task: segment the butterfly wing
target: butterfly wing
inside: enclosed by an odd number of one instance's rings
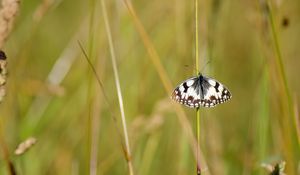
[[[211,78],[207,77],[201,75],[200,78],[200,83],[203,96],[200,101],[200,105],[204,107],[213,107],[217,105],[218,104],[223,103],[229,100],[232,96],[228,89],[221,83]]]
[[[188,107],[192,108],[196,108],[200,106],[200,102],[201,94],[199,83],[199,77],[193,77],[191,78],[190,78],[181,83],[180,85],[175,88],[172,94],[172,99]]]
[[[200,75],[201,76],[190,78],[181,83],[178,87],[176,87],[172,94],[172,99],[188,107],[193,108],[197,108],[201,106],[204,107],[213,107],[228,100],[232,97],[230,92],[229,91],[224,85],[217,81],[211,78]]]

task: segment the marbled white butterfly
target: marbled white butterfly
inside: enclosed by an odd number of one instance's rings
[[[197,108],[201,106],[204,107],[213,107],[230,99],[232,96],[228,89],[223,85],[217,81],[211,78],[207,77],[204,76],[200,74],[199,76],[192,77],[188,79],[183,82],[177,87],[175,89],[173,92],[171,97],[176,101],[188,107],[193,108]]]

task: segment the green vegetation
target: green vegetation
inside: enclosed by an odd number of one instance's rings
[[[300,138],[299,97],[300,85],[299,77],[300,53],[299,45],[300,15],[300,1],[234,1],[206,0],[198,1],[199,49],[197,54],[195,50],[195,1],[132,1],[127,0],[113,1],[97,0],[81,1],[39,0],[21,1],[17,16],[12,16],[15,20],[8,37],[0,36],[0,45],[7,55],[8,71],[6,86],[6,95],[1,103],[0,114],[0,174],[17,174],[28,175],[49,174],[138,175],[196,175],[197,139],[196,110],[186,108],[173,102],[170,97],[172,91],[178,83],[195,74],[195,70],[199,70],[207,76],[216,78],[229,88],[233,96],[231,100],[214,108],[200,108],[201,118],[200,156],[202,174],[207,175],[260,175],[271,174],[266,169],[266,165],[286,162],[276,166],[278,170],[285,165],[285,173],[289,175],[300,175]],[[15,150],[22,141],[34,136],[27,144],[32,147],[22,154],[16,155]],[[199,66],[194,56],[199,54]],[[0,11],[0,23],[4,15]],[[7,2],[16,0],[1,0]]]

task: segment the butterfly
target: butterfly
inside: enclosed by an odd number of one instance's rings
[[[202,74],[197,75],[199,76],[192,77],[188,79],[183,82],[178,86],[175,88],[171,96],[172,99],[186,106],[191,108],[208,107],[213,107],[217,105],[218,104],[223,103],[229,100],[232,96],[228,89],[222,84],[216,80],[213,79],[202,75]]]

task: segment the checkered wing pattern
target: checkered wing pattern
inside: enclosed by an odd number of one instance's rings
[[[186,106],[191,108],[208,107],[213,107],[217,105],[218,104],[223,103],[229,100],[232,96],[228,89],[222,84],[219,82],[211,78],[203,76],[204,75],[198,75],[200,76],[190,78],[181,83],[178,87],[176,87],[172,94],[172,99]]]

